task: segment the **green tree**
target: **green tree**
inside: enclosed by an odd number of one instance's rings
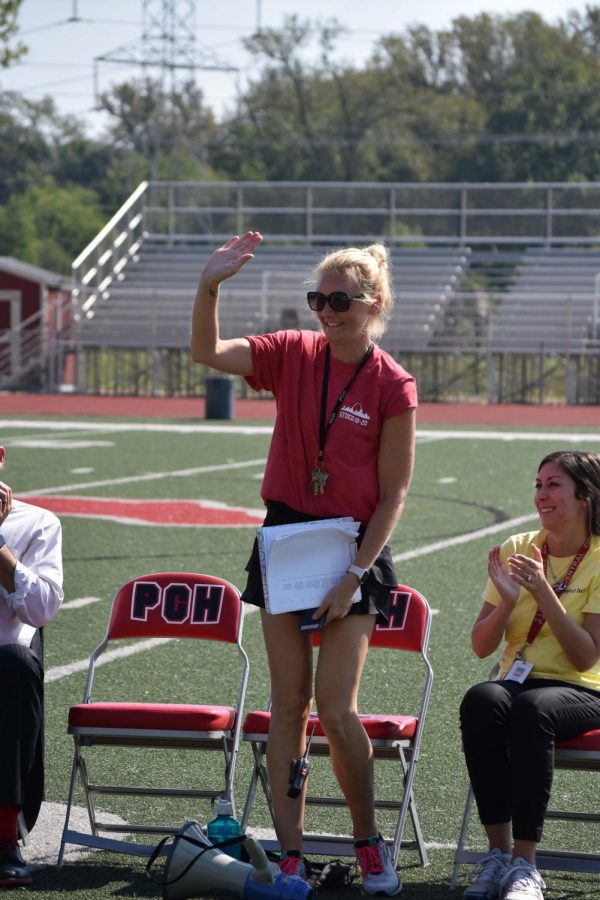
[[[69,272],[72,261],[103,226],[104,220],[95,192],[81,187],[58,187],[49,176],[39,184],[29,186],[23,194],[13,194],[0,210],[0,244],[3,248],[3,253],[64,274]]]
[[[144,178],[201,178],[210,176],[209,145],[216,131],[215,119],[211,110],[205,105],[202,92],[190,81],[167,92],[159,82],[150,79],[122,83],[101,96],[100,105],[112,119],[108,129],[109,138],[115,148],[124,153],[132,153],[146,161]]]
[[[448,89],[444,66],[452,45],[449,35],[440,40],[425,28],[411,29],[406,36],[391,36],[381,42],[368,65],[363,70],[336,60],[335,45],[343,30],[336,21],[314,26],[290,16],[282,30],[266,30],[247,42],[248,48],[263,65],[259,79],[252,84],[242,100],[242,112],[232,129],[244,138],[244,165],[274,179],[355,180],[442,180],[440,162],[445,170],[457,158],[456,139],[465,130],[481,129],[486,117],[476,100]],[[311,40],[320,46],[320,58],[310,66],[305,62],[306,50]],[[235,148],[224,162],[229,167],[235,164]]]
[[[353,67],[335,60],[335,46],[344,29],[334,20],[314,25],[295,16],[286,18],[283,29],[265,29],[246,41],[245,45],[262,67],[259,77],[253,81],[241,99],[239,115],[229,124],[229,137],[233,135],[243,138],[243,144],[236,147],[235,141],[224,139],[227,148],[222,160],[229,170],[237,165],[243,170],[264,173],[264,177],[280,180],[356,180],[361,177],[366,157],[362,143],[372,121],[369,109],[371,103],[369,79]]]
[[[597,149],[600,130],[600,67],[596,51],[589,46],[586,36],[564,23],[549,25],[538,15],[526,12],[504,20],[484,15],[473,19],[459,18],[452,24],[466,89],[486,110],[485,123],[476,152],[465,156],[456,174],[460,177],[468,165],[476,179],[517,181],[540,180],[568,181],[578,178],[596,179],[600,160]]]
[[[99,178],[107,163],[107,148],[101,144],[85,137],[83,127],[75,118],[60,116],[53,100],[47,97],[39,101],[31,101],[15,92],[0,93],[0,201],[4,202],[12,192],[22,193],[30,184],[36,184],[42,177],[49,175],[61,184],[76,183],[87,185]]]
[[[27,48],[20,41],[11,45],[11,42],[18,30],[18,26],[17,19],[22,0],[0,0],[0,67],[6,68],[23,56],[27,52]]]
[[[30,182],[34,182],[40,175],[48,172],[51,155],[48,133],[45,128],[48,124],[47,111],[52,101],[42,101],[35,104],[28,101],[15,92],[0,93],[0,202],[5,202],[12,192],[22,192]]]

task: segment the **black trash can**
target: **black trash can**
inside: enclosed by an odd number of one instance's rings
[[[233,419],[233,410],[234,388],[235,380],[233,376],[229,375],[219,375],[217,376],[207,376],[205,380],[205,393],[206,397],[205,418],[210,419]]]

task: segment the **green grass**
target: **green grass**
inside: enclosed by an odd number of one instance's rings
[[[66,486],[60,493],[109,498],[201,499],[259,508],[260,476],[268,448],[268,435],[250,433],[254,423],[231,423],[222,434],[200,429],[185,434],[174,424],[155,431],[124,430],[122,419],[114,431],[86,430],[76,431],[63,421],[60,432],[45,426],[36,431],[26,427],[18,419],[1,435],[8,452],[2,477],[17,493]],[[421,758],[416,771],[415,794],[426,841],[430,844],[431,866],[422,869],[413,850],[401,853],[400,864],[407,899],[447,897],[453,846],[457,838],[467,785],[458,732],[458,706],[467,686],[486,677],[491,662],[477,660],[470,649],[469,630],[481,604],[487,549],[516,529],[508,524],[505,529],[397,562],[398,578],[425,593],[435,611],[429,651],[435,678]],[[78,609],[65,609],[45,632],[46,670],[85,658],[103,636],[113,593],[125,580],[155,570],[190,570],[212,572],[243,586],[244,568],[253,535],[252,528],[211,529],[194,527],[146,526],[63,516],[65,603],[78,597],[97,596],[101,601]],[[504,429],[500,437],[483,439],[492,429],[472,429],[469,439],[444,435],[450,428],[430,427],[419,438],[415,473],[404,515],[390,545],[397,556],[532,513],[533,477],[540,457],[561,445],[550,431]],[[216,645],[208,649],[187,645],[167,646],[115,662],[98,671],[96,696],[135,695],[155,699],[210,699],[213,687],[225,694],[234,689]],[[33,890],[48,899],[68,894],[76,898],[161,896],[160,888],[144,874],[144,862],[130,857],[96,853],[65,865],[61,872],[51,865],[36,872]],[[85,674],[77,673],[46,684],[46,737],[47,801],[65,802],[73,747],[65,731],[69,706],[81,699]],[[370,656],[361,689],[361,707],[366,711],[414,711],[418,685],[409,662],[385,651]],[[194,781],[207,774],[191,753],[177,755],[175,762],[150,751],[134,756],[121,751],[106,756],[117,780],[147,775],[158,778],[175,772]],[[246,708],[262,707],[268,696],[268,676],[258,616],[247,616],[244,641],[252,665]],[[555,798],[591,810],[599,795],[588,775],[556,774]],[[548,873],[548,899],[598,897],[597,878]],[[600,845],[599,827],[551,824],[547,834],[557,846]],[[250,772],[250,750],[243,744],[235,780],[238,811],[242,808]],[[260,461],[245,468],[200,472],[178,477],[169,473],[248,460]],[[192,817],[206,823],[209,809],[174,808],[176,823]],[[96,486],[92,482],[133,478],[163,472],[167,477]],[[258,802],[252,825],[269,826],[265,804]],[[53,446],[18,445],[22,441],[53,441]],[[91,446],[69,448],[68,440],[89,441]],[[249,433],[238,434],[234,425],[249,425]],[[101,807],[116,810],[116,802],[105,800]],[[481,834],[475,825],[472,838],[481,844]],[[323,763],[319,777],[332,777]],[[589,449],[599,449],[591,431]],[[359,895],[354,885],[343,896]],[[145,803],[150,820],[156,813]],[[534,520],[518,530],[536,527]]]

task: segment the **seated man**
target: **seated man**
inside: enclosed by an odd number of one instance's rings
[[[43,673],[41,628],[56,616],[63,598],[62,584],[61,529],[59,520],[52,513],[12,498],[11,487],[0,481],[0,887],[14,887],[31,883],[31,876],[18,847],[18,821],[20,812],[27,831],[35,824],[43,796]],[[0,446],[0,467],[4,464],[5,448]]]

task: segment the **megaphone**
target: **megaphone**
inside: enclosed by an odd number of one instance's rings
[[[239,861],[223,852],[209,841],[196,821],[189,821],[177,832],[166,856],[162,886],[164,900],[182,900],[207,894],[224,894],[238,896],[252,900],[311,900],[314,893],[311,887],[301,878],[273,870],[277,867],[270,863],[260,843],[251,835],[244,836],[241,840],[251,860],[251,864]]]

